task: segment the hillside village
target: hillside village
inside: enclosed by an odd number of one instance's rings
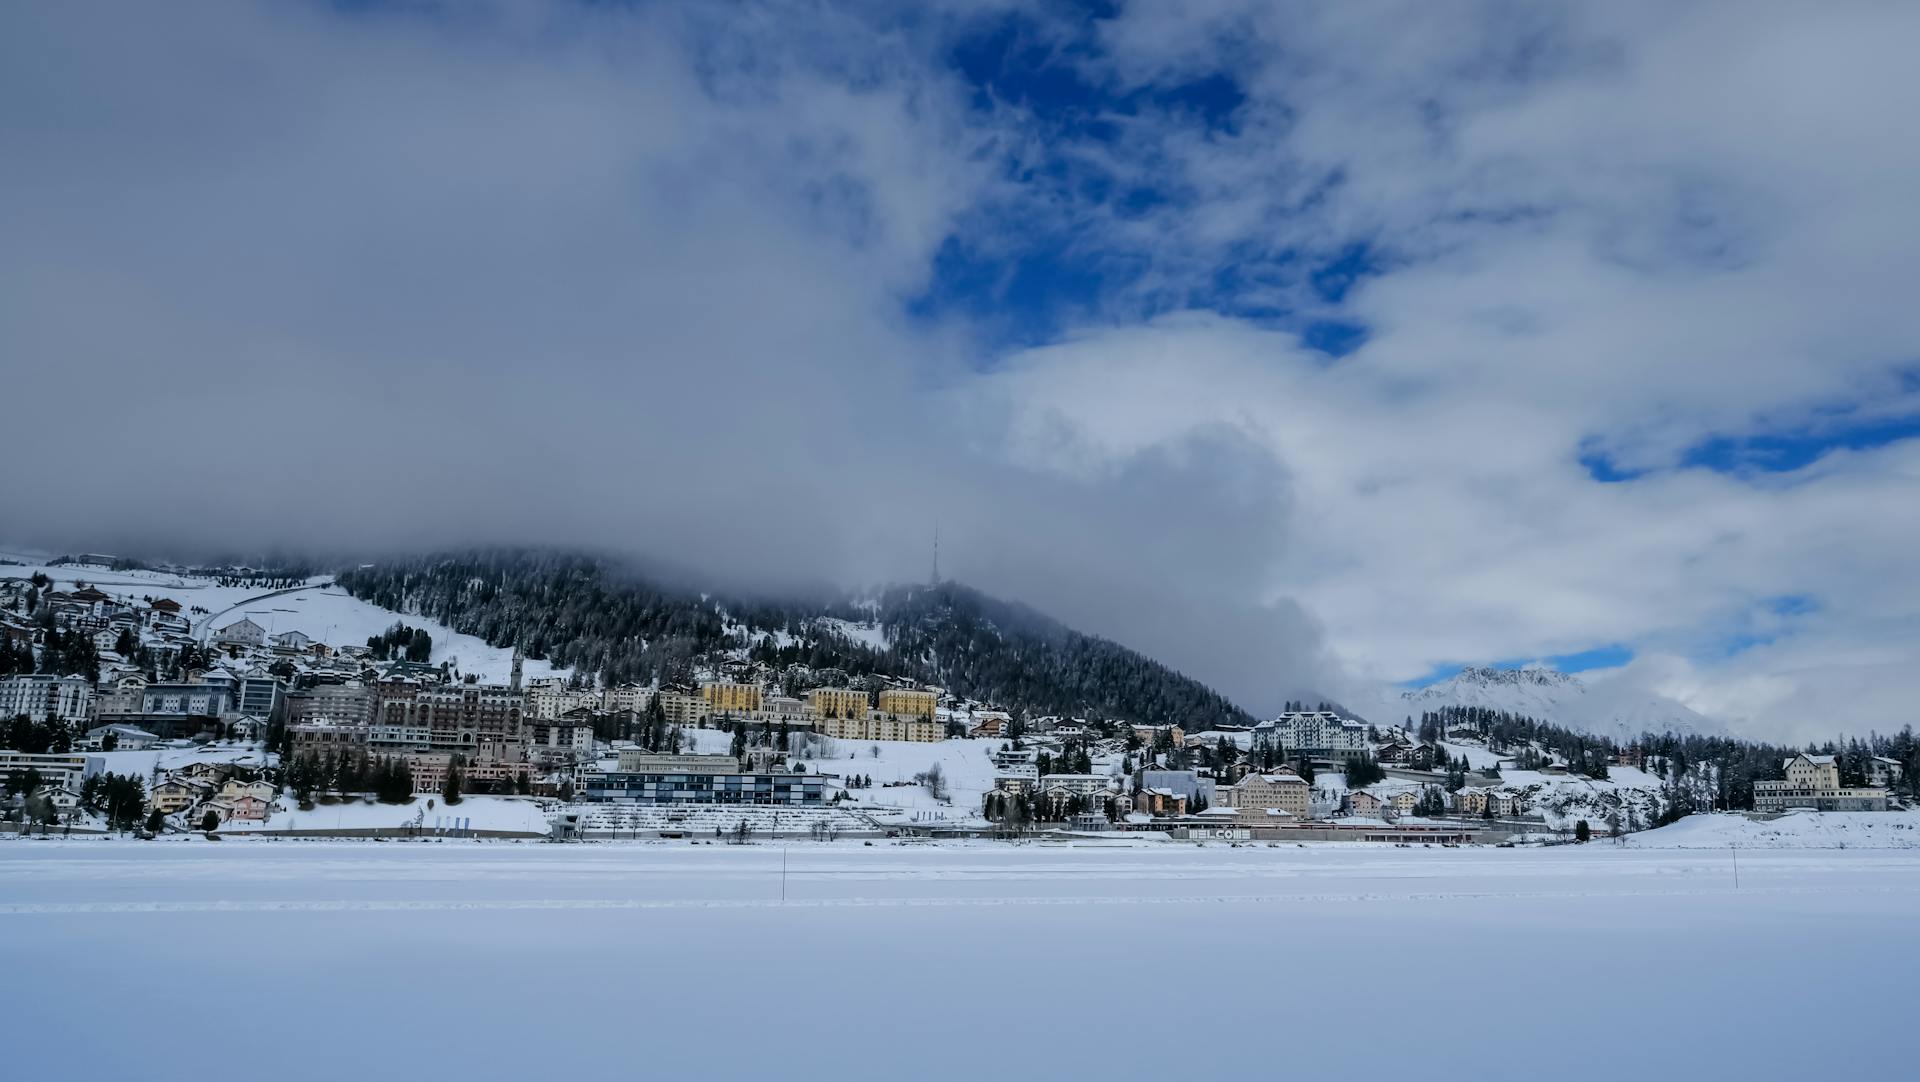
[[[1699,810],[1882,812],[1908,805],[1909,756],[1755,748],[1767,777],[1730,789],[1722,763],[1701,761],[1680,742],[1616,744],[1484,708],[1442,706],[1385,726],[1298,702],[1271,719],[1191,731],[1169,721],[1029,714],[1022,704],[982,702],[906,678],[765,660],[744,649],[707,655],[680,680],[614,683],[498,649],[341,593],[325,578],[247,568],[135,570],[100,554],[0,568],[0,767],[9,829],[27,832],[386,837],[457,835],[566,838],[946,837],[1127,836],[1189,841],[1450,844],[1575,840],[1630,834]],[[353,642],[339,629],[378,629]],[[835,634],[862,633],[841,620]]]

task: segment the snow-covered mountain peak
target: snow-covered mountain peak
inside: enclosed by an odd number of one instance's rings
[[[1475,685],[1483,687],[1535,687],[1552,688],[1561,687],[1584,688],[1584,684],[1577,676],[1546,668],[1499,669],[1490,667],[1467,667],[1449,679],[1429,686],[1428,690],[1448,685]]]
[[[1589,732],[1625,743],[1648,731],[1711,735],[1725,732],[1723,727],[1676,700],[1651,691],[1617,674],[1605,674],[1590,682],[1578,676],[1547,668],[1499,669],[1472,666],[1448,678],[1420,688],[1404,691],[1389,708],[1390,712],[1417,717],[1419,712],[1446,706],[1485,707]]]

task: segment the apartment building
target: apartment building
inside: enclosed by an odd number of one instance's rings
[[[0,750],[0,779],[16,772],[23,773],[30,769],[37,770],[44,786],[63,785],[77,792],[88,771],[88,757],[82,754],[60,753],[33,753],[10,750]]]
[[[708,716],[720,714],[742,717],[761,710],[763,703],[763,689],[756,684],[719,681],[712,681],[701,684],[701,695],[706,704]]]
[[[95,716],[103,718],[116,715],[139,713],[142,709],[142,695],[149,682],[143,674],[130,673],[109,679],[103,678],[94,699],[93,712]]]
[[[1311,787],[1302,777],[1292,774],[1249,774],[1232,787],[1229,800],[1234,808],[1244,810],[1279,809],[1304,820],[1308,815]]]
[[[90,719],[95,695],[94,685],[84,677],[79,675],[57,676],[50,674],[22,674],[0,679],[0,718],[10,719],[23,714],[37,722],[44,722],[52,718],[83,720]]]
[[[510,759],[484,754],[478,757],[463,757],[459,768],[464,787],[469,789],[484,785],[490,787],[503,781],[516,783],[531,780],[531,765],[523,760]],[[416,793],[431,794],[440,792],[443,788],[454,753],[437,751],[409,754],[406,759]]]
[[[838,739],[875,741],[937,742],[945,738],[944,725],[929,718],[896,716],[877,712],[870,712],[859,716],[836,716],[829,714],[818,716],[818,727],[822,735]]]
[[[174,683],[163,682],[150,684],[142,691],[142,713],[146,715],[160,715],[180,718],[191,717],[210,717],[234,712],[235,704],[232,683],[227,681]]]
[[[288,719],[291,725],[320,720],[353,725],[369,725],[374,721],[376,700],[372,686],[356,680],[339,683],[327,683],[291,692],[288,696]]]
[[[529,724],[529,750],[539,752],[550,757],[584,757],[592,752],[594,745],[594,726],[582,712],[555,720],[535,720]]]
[[[337,756],[343,753],[365,751],[369,746],[371,726],[363,724],[341,722],[320,718],[293,723],[288,726],[289,738],[295,755]]]
[[[1086,797],[1105,796],[1112,786],[1113,779],[1106,775],[1050,773],[1038,776],[1038,787],[1042,792],[1057,789],[1071,796]]]
[[[556,720],[577,709],[598,706],[602,700],[600,693],[589,689],[568,688],[563,678],[546,678],[530,682],[526,691],[526,714],[532,720]]]
[[[879,711],[900,716],[933,719],[938,705],[938,697],[935,693],[923,690],[891,689],[880,691],[877,706]]]
[[[667,722],[684,728],[698,726],[711,715],[704,695],[695,694],[683,689],[663,689],[658,692],[657,699]]]
[[[824,719],[837,718],[866,718],[870,710],[870,700],[867,692],[851,688],[837,687],[813,688],[808,694],[808,707],[815,714]]]
[[[262,669],[255,669],[239,675],[234,682],[235,711],[240,714],[266,719],[281,705],[285,692],[285,685],[278,677]]]
[[[611,713],[638,713],[646,708],[653,698],[654,689],[647,685],[632,683],[627,683],[607,688],[602,694],[602,710]]]

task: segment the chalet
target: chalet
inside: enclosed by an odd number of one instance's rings
[[[1178,748],[1184,745],[1186,734],[1180,726],[1169,724],[1160,725],[1134,725],[1130,727],[1133,736],[1143,744],[1152,747],[1163,738],[1173,747]]]
[[[1348,799],[1349,808],[1353,814],[1370,817],[1377,817],[1386,806],[1386,802],[1374,794],[1365,790],[1357,790],[1350,793]]]
[[[1525,814],[1529,806],[1526,794],[1504,790],[1492,790],[1487,795],[1487,802],[1492,808],[1495,814],[1501,816],[1515,816]]]
[[[1169,788],[1158,787],[1138,790],[1134,796],[1134,807],[1137,812],[1152,816],[1186,816],[1188,806],[1186,797]]]
[[[995,767],[1002,769],[1017,766],[1033,766],[1037,764],[1038,752],[1032,748],[1014,749],[1010,747],[1003,747],[990,753],[990,758]]]
[[[1392,740],[1379,747],[1376,751],[1376,761],[1383,765],[1404,765],[1414,746],[1409,742],[1402,740]]]
[[[204,799],[212,790],[212,784],[204,780],[180,777],[176,775],[154,786],[151,795],[151,805],[164,815],[171,815],[190,807]]]
[[[1891,758],[1877,756],[1869,759],[1865,765],[1868,784],[1875,787],[1886,788],[1898,783],[1904,778],[1904,765],[1899,761]]]
[[[134,726],[121,724],[106,724],[87,730],[83,742],[89,750],[104,750],[104,745],[109,734],[113,737],[115,750],[126,751],[137,751],[150,749],[159,739],[157,735]]]
[[[1484,814],[1488,805],[1489,794],[1486,790],[1470,787],[1466,787],[1453,794],[1452,801],[1453,807],[1456,812],[1472,815]]]
[[[254,796],[239,796],[233,800],[227,800],[228,812],[222,821],[240,821],[240,823],[265,823],[267,816],[273,814],[273,802]]]
[[[235,740],[245,742],[256,742],[264,739],[267,726],[265,721],[256,715],[249,714],[236,717],[226,722],[225,730],[227,736]]]
[[[214,642],[222,644],[257,646],[264,645],[266,630],[251,619],[243,617],[239,620],[228,624],[215,631]]]
[[[193,821],[193,826],[198,827],[201,821],[208,813],[212,814],[218,823],[224,823],[234,817],[235,810],[234,806],[218,800],[209,800],[195,808],[191,817]]]
[[[1012,721],[1009,714],[999,711],[978,711],[973,714],[974,724],[969,732],[973,738],[997,738],[1002,736]]]
[[[214,783],[222,782],[233,773],[233,768],[230,763],[201,761],[192,763],[173,772],[173,777],[199,780]]]
[[[1433,769],[1436,759],[1437,749],[1430,743],[1415,744],[1402,741],[1386,745],[1377,752],[1377,759],[1381,764],[1396,766],[1411,770],[1428,771]]]
[[[72,788],[64,783],[41,787],[34,795],[49,800],[56,811],[63,815],[76,809],[80,802],[79,794]]]
[[[237,779],[230,779],[219,790],[218,799],[231,803],[246,799],[254,799],[262,802],[271,801],[277,794],[275,786],[263,781],[244,782]]]

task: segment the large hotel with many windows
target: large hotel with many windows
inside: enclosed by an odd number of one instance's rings
[[[735,757],[723,755],[664,755],[623,750],[616,770],[586,773],[582,777],[583,798],[587,800],[657,805],[708,805],[719,804],[795,806],[818,806],[824,804],[824,778],[816,774],[767,773],[742,773]]]

